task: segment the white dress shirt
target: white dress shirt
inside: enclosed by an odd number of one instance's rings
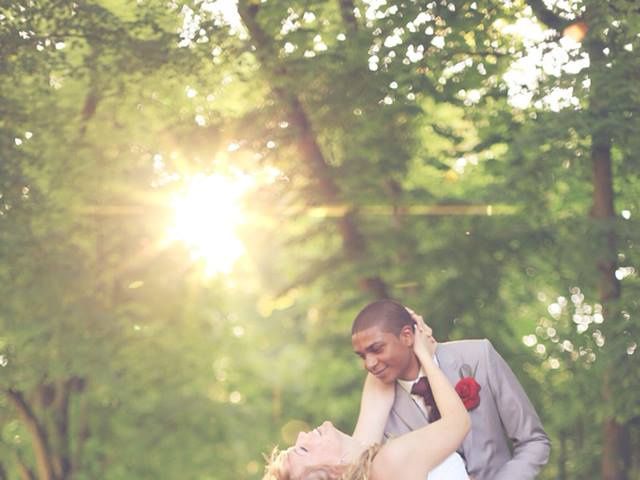
[[[469,478],[462,457],[456,452],[454,452],[428,474],[427,480],[468,480]],[[412,387],[421,377],[426,375],[421,368],[418,377],[412,381],[407,381],[399,379],[397,381],[402,388],[409,393],[417,405],[425,414],[428,419],[428,411],[423,399],[420,395],[415,395],[411,394]],[[434,355],[434,359],[437,365],[437,360]]]

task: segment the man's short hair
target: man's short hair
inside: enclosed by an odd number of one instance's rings
[[[403,327],[408,326],[412,326],[416,323],[403,305],[395,301],[389,299],[385,299],[370,303],[359,312],[352,325],[352,335],[363,330],[376,326],[380,328],[382,331],[392,333],[398,337]]]

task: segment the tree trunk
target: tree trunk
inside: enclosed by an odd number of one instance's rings
[[[614,203],[613,174],[611,153],[612,135],[605,121],[608,115],[609,100],[607,95],[606,72],[605,64],[607,60],[603,53],[605,46],[598,38],[590,38],[585,44],[591,63],[591,85],[589,109],[592,121],[591,142],[591,150],[593,197],[591,216],[594,220],[597,238],[594,239],[598,248],[596,264],[599,273],[598,284],[598,297],[603,306],[605,316],[610,322],[615,315],[611,310],[611,304],[621,297],[620,283],[616,277],[617,259],[615,224],[616,219]],[[627,471],[624,455],[624,428],[612,417],[603,419],[602,432],[603,449],[602,456],[601,473],[603,480],[627,480]],[[610,376],[612,366],[609,365],[602,378],[602,400],[604,405],[610,404],[614,394],[614,389],[611,383]],[[598,21],[594,16],[597,12],[587,12],[593,23]]]
[[[591,156],[593,169],[593,205],[591,214],[597,223],[598,238],[600,247],[600,256],[597,260],[597,266],[599,273],[598,292],[600,301],[604,303],[614,301],[620,297],[620,284],[615,275],[617,264],[616,242],[614,226],[615,220],[613,183],[611,159],[611,144],[609,136],[602,132],[592,134]]]
[[[288,112],[293,128],[297,129],[297,137],[296,148],[308,167],[310,175],[316,182],[316,194],[319,200],[327,205],[340,204],[341,191],[333,179],[329,167],[318,143],[309,118],[303,107],[302,103],[296,93],[279,86],[279,78],[287,75],[286,69],[279,65],[271,65],[278,57],[271,40],[258,23],[257,16],[260,6],[246,0],[241,0],[238,4],[238,9],[243,22],[249,32],[256,49],[256,55],[269,79],[274,95]],[[348,258],[354,260],[364,258],[366,245],[364,237],[355,223],[355,213],[351,211],[339,219],[338,226],[344,250]],[[387,285],[379,276],[360,279],[359,285],[376,298],[388,298]]]
[[[53,457],[53,463],[56,476],[59,480],[66,480],[70,474],[69,435],[69,404],[71,380],[61,380],[56,383],[56,389],[52,412],[53,416],[53,431],[55,450]]]
[[[33,447],[38,475],[39,480],[57,480],[54,474],[50,448],[48,442],[46,432],[25,400],[22,392],[10,388],[6,393],[11,404],[16,408],[19,418],[30,434]]]
[[[593,192],[593,204],[592,215],[598,222],[597,229],[601,246],[601,253],[597,261],[597,267],[599,271],[598,294],[605,311],[605,315],[611,316],[611,312],[607,305],[620,297],[620,284],[615,276],[616,264],[616,241],[613,225],[615,221],[612,180],[611,157],[610,144],[608,139],[596,134],[592,136]],[[603,445],[601,472],[603,480],[626,480],[628,476],[625,455],[625,428],[612,417],[604,418],[602,429]],[[605,405],[609,404],[613,399],[615,388],[610,379],[610,371],[606,371],[602,383],[602,400]]]
[[[14,456],[15,462],[17,466],[19,476],[21,480],[36,480],[35,476],[31,470],[24,462],[20,456],[16,453]]]
[[[79,403],[79,412],[76,421],[77,426],[76,433],[75,447],[72,453],[70,470],[72,475],[81,469],[82,461],[86,442],[90,436],[89,419],[89,413],[88,400],[86,396],[80,396]],[[73,377],[71,390],[77,393],[82,393],[86,387],[87,381],[81,377]]]
[[[567,436],[565,432],[561,432],[559,436],[560,444],[559,448],[558,461],[558,480],[567,480],[566,463],[567,465]]]
[[[604,420],[603,429],[603,439],[604,445],[602,459],[602,476],[603,480],[628,480],[628,474],[629,462],[623,452],[628,451],[626,426],[622,425],[612,418],[609,418]]]
[[[342,19],[345,25],[350,32],[355,32],[357,29],[357,22],[354,11],[355,11],[355,6],[353,0],[338,0],[339,5]]]

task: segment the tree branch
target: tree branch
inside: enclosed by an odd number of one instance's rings
[[[543,0],[526,0],[526,3],[530,6],[538,20],[544,24],[560,33],[569,25],[575,22],[575,20],[568,20],[561,17],[551,10],[547,8]]]

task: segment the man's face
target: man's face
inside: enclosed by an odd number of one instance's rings
[[[419,366],[413,350],[413,343],[414,339],[411,327],[405,326],[397,337],[392,333],[383,331],[379,326],[373,326],[355,333],[352,337],[352,345],[355,352],[363,360],[365,369],[385,383],[393,383],[396,379],[411,380],[418,376]]]

